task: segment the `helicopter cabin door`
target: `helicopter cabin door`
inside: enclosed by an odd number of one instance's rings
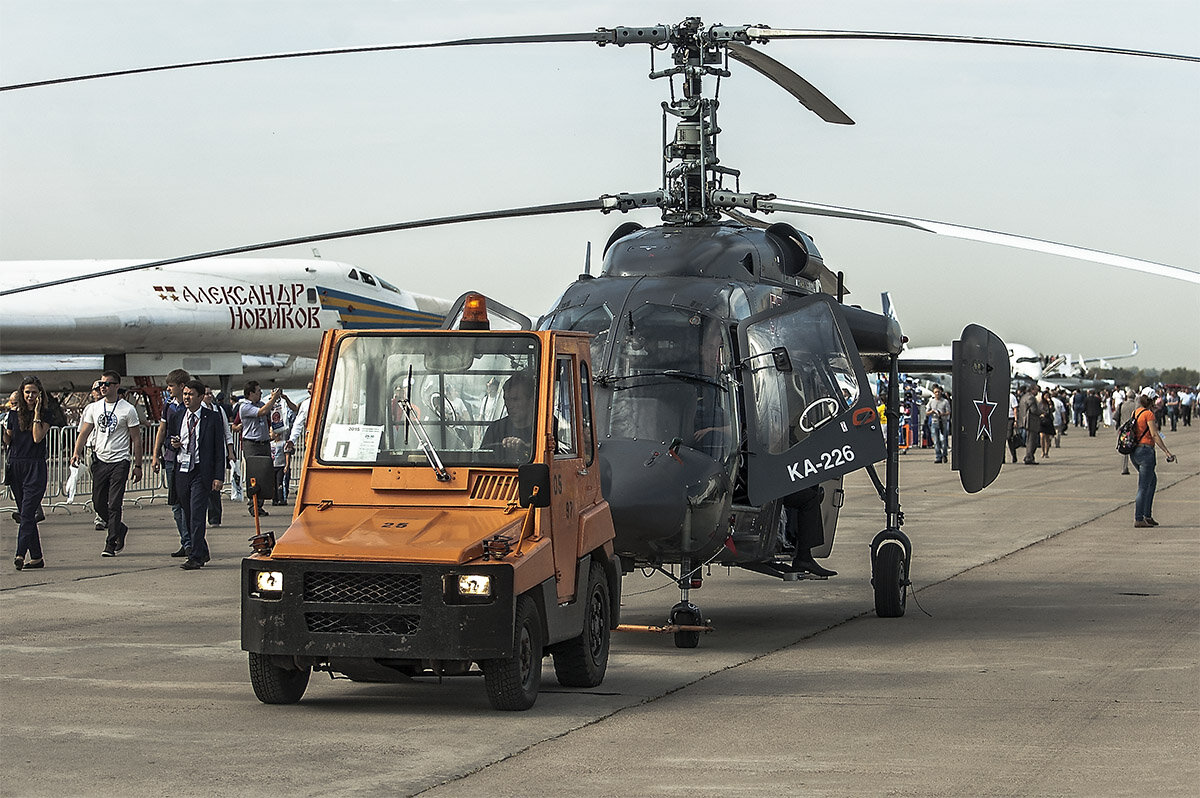
[[[840,490],[840,476],[886,458],[886,448],[874,396],[839,304],[826,294],[813,294],[751,316],[737,325],[742,357],[741,372],[747,419],[747,491],[750,502],[757,506],[821,483],[826,483],[826,503]]]

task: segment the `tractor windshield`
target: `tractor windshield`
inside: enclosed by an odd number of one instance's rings
[[[337,352],[325,416],[320,430],[318,458],[322,463],[353,465],[408,465],[428,467],[430,461],[413,424],[413,415],[446,466],[493,465],[517,465],[531,460],[536,398],[539,341],[535,336],[520,334],[450,334],[442,332],[435,335],[411,334],[362,334],[343,339]],[[410,403],[412,414],[405,414],[404,403]]]

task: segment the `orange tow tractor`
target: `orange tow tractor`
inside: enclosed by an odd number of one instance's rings
[[[285,704],[300,701],[313,669],[364,681],[404,681],[412,677],[482,674],[489,701],[496,709],[525,710],[537,699],[544,655],[551,655],[560,685],[593,688],[605,678],[611,630],[619,624],[620,566],[613,549],[613,521],[601,493],[593,419],[588,336],[576,332],[489,331],[485,303],[470,300],[458,330],[330,331],[323,337],[307,431],[308,439],[292,523],[278,540],[268,531],[252,538],[253,554],[242,561],[242,638],[255,694],[264,703]]]

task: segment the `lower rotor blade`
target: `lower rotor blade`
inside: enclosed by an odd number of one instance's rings
[[[778,29],[750,26],[745,32],[753,39],[800,39],[845,40],[851,39],[987,45],[1080,51],[1196,62],[1200,62],[1200,56],[1121,48],[1054,42],[952,35],[871,31],[798,29]]]
[[[827,97],[809,82],[785,65],[754,48],[731,41],[727,46],[730,57],[750,67],[771,80],[795,97],[800,103],[826,121],[835,124],[852,125],[856,123]]]
[[[4,296],[101,277],[192,261],[265,250],[288,246],[391,232],[477,221],[547,215],[593,210],[609,211],[614,210],[626,211],[638,207],[653,207],[659,191],[645,194],[606,195],[596,199],[565,203],[498,210],[432,218],[300,237],[242,246],[138,264],[0,291],[0,296]]]
[[[1049,241],[995,231],[941,222],[794,200],[759,198],[757,208],[763,211],[788,211],[811,215],[850,219],[895,225],[953,237],[1073,258],[1200,284],[1200,273],[1170,265]]]

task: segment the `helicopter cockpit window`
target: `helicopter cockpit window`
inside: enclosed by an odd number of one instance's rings
[[[724,379],[730,347],[725,327],[720,320],[686,308],[647,304],[618,318],[617,333],[613,343],[612,367],[603,384],[611,391],[606,416],[598,421],[603,435],[652,440],[669,446],[673,440],[722,461],[731,449],[731,395]]]
[[[581,305],[561,310],[546,319],[542,325],[542,329],[555,329],[581,331],[592,334],[591,345],[592,363],[597,369],[602,368],[603,359],[613,321],[613,314],[606,303],[598,305]]]
[[[529,335],[439,335],[359,335],[346,338],[340,343],[333,372],[328,408],[321,431],[318,453],[320,462],[343,465],[429,465],[416,428],[418,424],[446,466],[513,465],[530,461],[536,406],[536,383],[539,342]],[[497,391],[488,392],[489,380],[502,387],[512,381],[530,385],[529,403],[520,409],[521,419],[514,419],[511,407],[497,414],[484,414],[487,400],[495,401]],[[526,425],[530,432],[523,448],[514,445],[501,449],[487,438],[494,425],[503,423],[512,428]]]
[[[758,439],[766,445],[769,453],[780,454],[801,442],[817,429],[847,413],[859,398],[859,386],[848,350],[838,331],[828,304],[816,303],[783,317],[774,317],[746,327],[749,346],[747,372],[753,381]],[[781,346],[787,349],[791,362],[791,371],[777,369],[771,351]]]

